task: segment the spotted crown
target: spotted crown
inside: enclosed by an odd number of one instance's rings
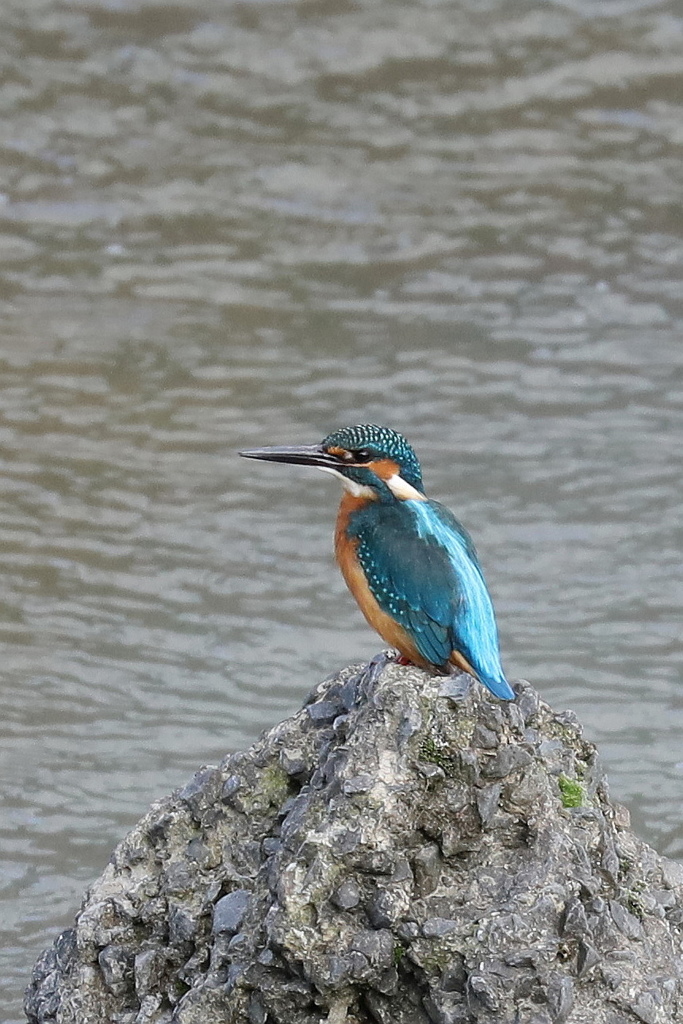
[[[393,429],[372,424],[363,424],[341,428],[328,435],[322,442],[322,447],[326,449],[337,447],[350,451],[368,448],[377,459],[387,458],[394,460],[399,466],[400,476],[412,486],[421,491],[423,488],[420,463],[413,449],[404,437]]]

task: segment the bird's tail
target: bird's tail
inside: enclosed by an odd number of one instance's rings
[[[450,660],[453,665],[477,679],[497,697],[506,700],[513,700],[517,696],[503,674],[502,669],[496,673],[485,672],[480,669],[475,669],[467,659],[458,651],[453,651]]]
[[[502,674],[497,677],[480,674],[477,676],[483,684],[497,697],[504,700],[514,700],[516,696],[514,691],[509,683]]]

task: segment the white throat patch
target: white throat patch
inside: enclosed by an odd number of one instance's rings
[[[400,475],[395,474],[384,481],[396,498],[404,500],[427,501],[425,495],[420,492],[406,481]],[[349,479],[332,467],[315,467],[322,471],[330,474],[340,479],[345,489],[355,497],[377,498],[377,494],[373,488],[368,486],[359,484]]]
[[[345,489],[351,493],[355,497],[364,497],[372,499],[376,499],[377,495],[373,488],[359,484],[349,479],[332,467],[326,467],[318,466],[317,468],[340,479]]]
[[[406,481],[397,473],[385,480],[385,482],[394,495],[401,500],[406,500],[427,501],[425,495],[420,492]]]

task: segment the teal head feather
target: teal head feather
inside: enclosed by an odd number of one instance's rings
[[[355,463],[354,468],[340,467],[340,471],[360,484],[372,484],[369,474],[373,471],[357,463],[371,463],[377,460],[391,460],[397,464],[399,476],[418,491],[423,492],[421,466],[413,448],[403,436],[393,429],[372,424],[362,424],[341,428],[331,433],[322,441],[322,448],[328,452],[349,452],[351,462]]]

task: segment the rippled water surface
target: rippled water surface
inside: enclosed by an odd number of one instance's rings
[[[321,474],[239,461],[235,449],[269,443],[312,442],[346,422],[383,422],[407,432],[423,459],[428,491],[454,508],[477,540],[497,606],[508,674],[528,677],[552,703],[576,709],[608,764],[613,793],[630,807],[637,828],[660,852],[683,858],[681,431],[683,424],[683,19],[678,3],[331,0],[165,3],[152,0],[15,0],[0,9],[0,341],[1,575],[0,863],[3,1008],[19,1021],[21,992],[36,954],[70,921],[86,884],[102,870],[115,843],[153,800],[295,708],[319,678],[380,648],[346,593],[330,557],[336,485]]]

